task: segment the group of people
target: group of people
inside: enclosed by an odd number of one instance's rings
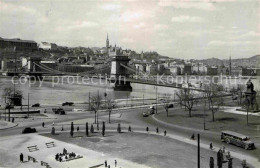
[[[106,159],[104,163],[105,167],[110,168],[110,164],[109,166],[107,162]],[[115,167],[117,167],[117,160],[115,160],[114,163],[115,163]]]
[[[64,153],[57,153],[55,156],[56,161],[62,162],[63,160],[63,156],[65,160],[72,158],[75,158],[76,156],[77,155],[73,152],[69,153],[68,152],[64,147],[63,152]]]
[[[157,135],[159,132],[159,128],[157,126],[156,131]],[[165,129],[164,134],[165,137],[167,135],[167,131]],[[149,127],[146,127],[146,131],[149,132]]]

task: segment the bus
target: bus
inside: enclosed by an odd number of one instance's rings
[[[243,148],[247,150],[248,149],[254,149],[255,147],[254,143],[251,141],[250,140],[248,136],[242,135],[242,134],[231,131],[222,131],[221,134],[221,138],[222,142],[224,142],[228,144],[232,144]]]

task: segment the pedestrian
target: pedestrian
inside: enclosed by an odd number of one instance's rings
[[[45,108],[44,113],[47,113],[47,110]]]
[[[225,146],[223,146],[222,151],[224,155],[225,152]]]
[[[156,133],[159,133],[159,130],[157,126],[156,131]]]
[[[210,145],[210,149],[213,150],[213,146],[211,142]]]
[[[195,137],[194,132],[191,137],[192,140],[195,140]]]
[[[107,162],[106,159],[104,165],[105,163],[105,167],[107,167]]]
[[[164,134],[165,137],[167,133],[165,129]]]
[[[64,131],[63,125],[62,124],[61,131]]]
[[[20,162],[23,162],[23,154],[21,152],[20,157]]]
[[[12,123],[14,123],[14,119],[15,120],[13,116],[12,121]]]
[[[147,127],[146,126],[146,131],[149,132],[149,128]]]
[[[52,125],[54,126],[55,124],[53,121]]]
[[[110,168],[110,165],[108,165],[108,168]]]
[[[62,161],[62,157],[60,155],[59,160],[61,163]]]
[[[45,125],[44,121],[43,123],[42,121],[42,127],[46,126]]]
[[[115,159],[115,167],[117,167],[117,161]]]
[[[79,130],[79,126],[77,126],[77,133]]]
[[[131,126],[129,125],[128,131],[131,132]]]

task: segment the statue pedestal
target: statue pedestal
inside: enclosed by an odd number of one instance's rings
[[[237,111],[254,112],[260,112],[256,99],[256,94],[257,92],[249,90],[250,91],[246,90],[248,91],[244,92],[245,94],[245,98],[243,102],[242,108],[241,109],[237,109]]]

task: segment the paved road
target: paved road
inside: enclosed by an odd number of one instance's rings
[[[117,118],[117,122],[122,122],[122,125],[126,127],[131,124],[133,130],[144,130],[148,126],[150,131],[155,131],[156,127],[158,127],[160,132],[167,130],[168,134],[178,135],[185,138],[189,138],[194,132],[195,136],[199,132],[201,137],[201,142],[205,144],[209,144],[212,142],[214,146],[220,147],[225,146],[231,151],[240,153],[244,155],[252,156],[254,157],[259,156],[259,149],[253,150],[245,150],[241,148],[234,146],[225,144],[220,141],[220,136],[218,133],[214,133],[207,131],[198,131],[190,129],[183,128],[178,126],[179,127],[164,124],[153,119],[151,116],[146,118],[142,117],[143,109],[127,109],[129,110],[120,111],[121,113],[120,118]],[[69,122],[88,118],[94,121],[94,114],[76,113],[78,114],[71,114],[63,116],[58,116],[59,119],[46,121],[45,122],[46,127],[50,130],[51,126],[54,120],[56,125],[66,122]],[[18,126],[18,127],[0,131],[1,137],[6,136],[16,135],[21,133],[22,128]],[[42,121],[34,121],[27,126],[35,127],[39,133],[46,132],[46,128],[43,128],[41,126]],[[107,118],[105,113],[100,115],[100,121]],[[158,113],[165,113],[164,109],[161,107],[158,108]],[[112,125],[107,124],[106,127],[115,128],[117,124],[110,124]],[[69,124],[63,127],[68,130],[70,126]]]

